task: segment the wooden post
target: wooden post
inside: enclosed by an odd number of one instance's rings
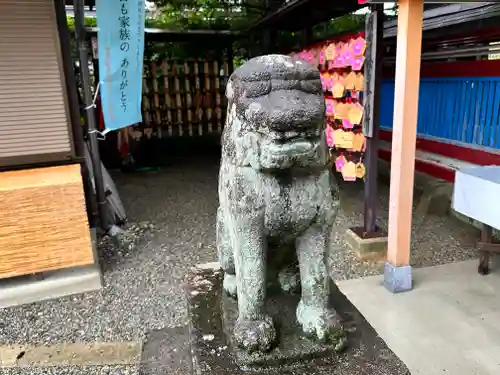
[[[483,245],[488,245],[492,243],[493,235],[493,229],[490,225],[483,224],[481,232],[481,241],[479,245],[480,250],[479,251],[479,263],[478,272],[483,275],[487,275],[489,272],[489,268],[490,252],[486,250],[482,250],[485,246]],[[498,245],[492,245],[495,246],[498,248]]]
[[[80,71],[83,89],[83,96],[84,104],[86,109],[85,113],[87,122],[89,143],[90,143],[90,152],[94,177],[94,183],[98,208],[100,226],[105,232],[115,236],[117,227],[108,220],[111,216],[108,208],[104,185],[97,133],[97,123],[95,111],[92,100],[93,98],[90,86],[90,74],[88,64],[88,53],[84,23],[84,0],[74,0],[75,24],[75,38],[77,42],[79,54]]]
[[[304,46],[305,48],[310,47],[313,42],[313,31],[312,26],[309,26],[304,29]]]
[[[383,28],[384,16],[382,4],[372,5],[371,13],[367,16],[365,36],[366,34],[367,47],[364,72],[365,78],[365,94],[363,98],[365,111],[363,122],[363,132],[366,137],[366,146],[365,161],[367,172],[365,177],[364,216],[364,233],[372,234],[377,232],[376,220],[377,214],[378,194],[377,190],[378,178],[378,158],[380,118],[380,96],[382,77],[383,39]]]
[[[423,0],[399,0],[398,25],[396,58],[395,91],[391,167],[388,237],[388,254],[384,277],[387,288],[393,292],[398,292],[410,290],[412,286],[410,260],[414,179],[414,171],[418,107],[422,34]]]
[[[279,50],[279,46],[277,46],[277,30],[274,28],[266,28],[263,32],[263,50],[260,54],[269,54],[274,53]]]
[[[260,53],[260,48],[257,48],[256,45],[257,37],[255,33],[251,33],[249,36],[250,43],[249,44],[249,56],[252,57],[258,56]],[[261,37],[261,41],[263,37],[262,35],[258,35]]]
[[[158,78],[157,73],[157,64],[153,61],[151,64],[151,80],[153,92],[153,101],[154,110],[150,111],[154,114],[155,122],[154,120],[155,125],[159,128],[161,127],[162,121],[160,110],[159,91]]]
[[[172,107],[171,92],[169,80],[169,65],[167,60],[162,61],[162,71],[164,82],[164,104],[166,111],[167,135],[172,138],[173,132],[173,124]]]
[[[230,75],[233,73],[234,67],[234,57],[233,44],[233,40],[231,39],[227,47],[227,54],[228,70],[226,73],[226,80],[229,79]]]

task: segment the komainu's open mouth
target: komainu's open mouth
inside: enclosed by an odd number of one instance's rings
[[[318,142],[310,139],[302,138],[295,138],[291,140],[286,142],[270,142],[267,146],[267,151],[272,154],[279,155],[283,155],[296,156],[304,154],[310,154],[312,150],[317,149]]]
[[[264,137],[277,143],[285,143],[303,140],[310,140],[315,141],[319,140],[320,136],[320,132],[319,128],[313,129],[303,129],[300,131],[292,130],[285,132],[278,131],[272,130],[268,128],[261,128],[256,131]]]

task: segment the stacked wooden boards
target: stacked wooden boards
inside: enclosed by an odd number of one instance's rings
[[[69,165],[25,170],[0,172],[0,279],[85,265],[94,263],[92,245],[85,205],[84,191],[80,165]]]

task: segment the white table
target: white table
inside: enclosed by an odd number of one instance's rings
[[[481,239],[478,243],[478,247],[480,258],[478,272],[484,275],[489,273],[489,260],[491,252],[500,253],[500,244],[496,244],[492,242],[492,228],[500,229],[500,166],[479,166],[462,168],[456,172],[452,206],[456,211],[477,221],[483,223]]]

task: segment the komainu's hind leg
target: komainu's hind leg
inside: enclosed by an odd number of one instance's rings
[[[223,288],[230,296],[236,297],[236,276],[234,258],[233,250],[230,242],[230,238],[228,234],[222,209],[219,206],[217,213],[216,236],[218,259],[224,272],[224,277]]]
[[[269,254],[268,263],[268,274],[269,272],[269,268],[273,267],[276,271],[275,277],[278,284],[282,291],[293,294],[300,292],[300,275],[297,254],[294,242],[286,242],[280,244],[274,251],[268,250]]]
[[[300,284],[300,274],[298,265],[291,265],[291,266],[281,269],[278,275],[278,281],[281,288],[284,292],[294,294],[299,292],[301,287]]]

